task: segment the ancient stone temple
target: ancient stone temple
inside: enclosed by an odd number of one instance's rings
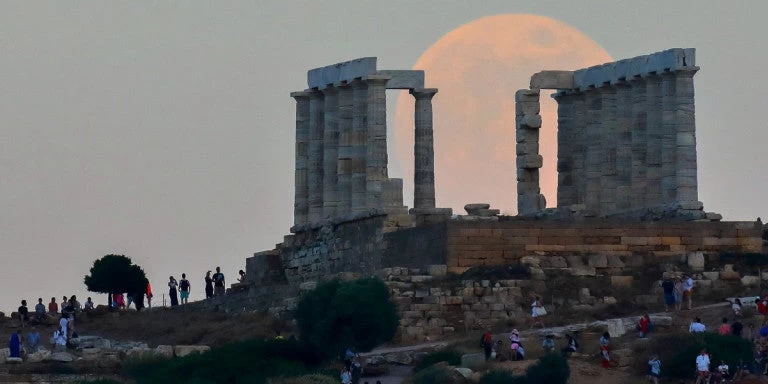
[[[518,214],[529,215],[544,212],[547,205],[539,190],[539,170],[543,161],[538,150],[538,131],[541,126],[539,99],[541,89],[556,89],[554,97],[558,104],[558,174],[557,207],[568,211],[586,211],[596,216],[619,216],[644,217],[650,210],[663,216],[693,220],[706,218],[702,203],[698,201],[694,93],[693,77],[697,71],[694,49],[670,49],[665,51],[604,64],[574,71],[543,71],[532,76],[529,89],[518,91],[516,95]]]
[[[407,89],[415,100],[415,140],[414,207],[410,212],[415,216],[435,215],[450,216],[450,209],[436,209],[435,201],[432,99],[437,92],[436,88],[424,88],[424,72],[411,70],[376,70],[376,57],[367,57],[310,70],[308,74],[308,89],[290,94],[296,101],[296,146],[294,232],[327,221],[346,221],[369,215],[385,214],[405,222],[409,221],[408,210],[403,204],[402,179],[390,178],[388,172],[386,111],[386,89]]]

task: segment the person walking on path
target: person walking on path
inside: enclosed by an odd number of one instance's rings
[[[674,307],[675,303],[674,290],[674,282],[668,278],[665,278],[661,284],[663,291],[665,308],[665,312],[669,312],[670,307]]]
[[[692,298],[693,290],[695,283],[691,275],[687,275],[685,280],[683,283],[683,288],[684,298],[686,298],[688,309],[689,310],[693,309],[692,308]]]
[[[654,384],[659,384],[659,379],[661,372],[661,363],[659,359],[658,355],[653,355],[648,362],[650,369],[650,373],[652,380]]]
[[[683,285],[682,281],[679,277],[675,279],[674,285],[674,289],[673,293],[675,302],[675,307],[677,311],[681,311],[681,309],[683,298]]]
[[[188,304],[188,299],[190,292],[191,287],[190,283],[186,278],[186,276],[184,272],[183,274],[179,284],[181,301],[182,304]]]
[[[213,281],[211,276],[211,272],[210,270],[206,272],[205,279],[205,287],[206,299],[212,298],[213,296],[214,291],[213,286]]]
[[[214,294],[217,296],[221,296],[225,294],[225,279],[224,274],[220,272],[220,267],[216,266],[216,272],[213,276],[214,288]]]
[[[487,330],[486,331],[481,337],[481,347],[483,348],[485,357],[485,361],[488,361],[490,359],[493,347],[493,343],[491,331]]]
[[[178,306],[178,301],[177,288],[178,284],[176,280],[173,276],[170,276],[169,279],[168,285],[169,289],[169,294],[171,303],[171,307]]]

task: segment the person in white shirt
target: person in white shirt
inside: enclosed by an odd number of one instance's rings
[[[700,318],[695,318],[693,322],[690,324],[689,328],[689,332],[692,333],[701,333],[705,332],[706,328],[704,324],[702,323],[701,322]]]
[[[706,349],[702,349],[702,350],[699,356],[697,356],[696,361],[697,377],[696,384],[698,384],[704,380],[709,375],[710,359],[707,353]]]
[[[689,311],[692,307],[692,298],[693,288],[695,283],[691,275],[687,275],[683,283],[683,292],[684,300],[687,299],[687,303]]]
[[[717,367],[717,371],[719,378],[721,381],[726,380],[730,378],[729,370],[729,366],[724,362],[726,361],[721,361],[721,364]]]

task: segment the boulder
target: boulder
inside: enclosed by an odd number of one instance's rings
[[[610,277],[611,281],[611,286],[614,287],[631,287],[631,286],[633,282],[633,276],[612,276]]]
[[[759,276],[744,276],[741,278],[741,282],[743,286],[755,286],[759,285],[761,280]]]
[[[734,271],[733,266],[734,268],[733,264],[725,264],[723,267],[722,271],[720,273],[720,278],[723,280],[737,280],[741,278],[740,272]]]
[[[456,371],[462,375],[463,377],[469,379],[473,372],[471,369],[467,368],[460,367],[456,367],[455,370]]]
[[[490,204],[486,203],[473,203],[469,204],[466,204],[464,207],[465,211],[470,215],[476,215],[478,214],[480,210],[486,210],[490,209]]]
[[[461,367],[469,368],[472,369],[476,369],[484,364],[485,364],[485,357],[484,353],[475,353],[471,354],[466,354],[462,355],[461,360]]]
[[[31,353],[27,355],[27,361],[32,363],[36,363],[41,362],[47,360],[49,360],[51,356],[51,352],[47,350],[38,350],[38,351]]]
[[[19,357],[8,357],[5,359],[5,363],[8,364],[18,364],[22,363],[23,360]]]
[[[178,345],[174,347],[174,352],[175,356],[179,357],[183,357],[189,355],[193,353],[204,353],[210,351],[210,347],[203,345]]]
[[[99,348],[86,348],[81,351],[84,359],[89,360],[96,360],[100,358],[102,354],[102,350]]]
[[[608,267],[608,262],[607,257],[603,254],[594,254],[588,256],[588,266],[598,268],[604,268]]]
[[[687,263],[690,268],[694,271],[703,271],[705,266],[705,258],[703,252],[692,252],[687,255]]]
[[[705,279],[710,280],[718,280],[719,278],[720,273],[717,271],[704,271],[706,272],[701,272],[701,273]]]
[[[672,326],[673,322],[673,320],[671,316],[659,315],[650,315],[651,323],[655,325],[656,326]]]
[[[173,358],[174,356],[174,347],[169,345],[158,345],[155,349],[155,355],[159,357],[168,358]]]
[[[59,362],[71,362],[74,360],[74,356],[67,352],[56,352],[52,354],[51,355],[49,359],[49,360]]]
[[[609,305],[616,305],[618,302],[616,298],[611,296],[607,296],[603,297],[603,303]]]
[[[633,356],[634,354],[632,349],[626,348],[624,349],[618,349],[611,352],[611,356],[613,361],[615,362],[618,367],[625,367],[629,366],[632,362]]]

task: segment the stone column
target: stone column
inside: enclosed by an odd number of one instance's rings
[[[386,76],[372,75],[365,79],[368,86],[367,101],[367,130],[368,134],[367,141],[366,172],[366,206],[370,209],[382,209],[384,203],[382,199],[383,187],[383,182],[388,179],[388,170],[386,112],[386,84],[391,77]]]
[[[698,202],[697,181],[697,168],[695,122],[694,83],[693,78],[699,67],[686,67],[675,71],[675,92],[676,96],[675,111],[675,122],[677,134],[676,163],[677,198],[679,202]]]
[[[640,77],[635,77],[630,81],[632,88],[633,99],[632,114],[632,170],[631,179],[632,183],[631,206],[632,209],[639,209],[645,205],[646,183],[646,155],[647,151],[646,128],[646,102],[645,95],[646,87],[644,82]]]
[[[573,146],[575,138],[574,133],[574,114],[573,95],[561,90],[551,96],[558,102],[557,123],[557,143],[558,147],[557,162],[558,179],[557,194],[557,207],[564,207],[576,204],[574,180],[573,169],[574,171],[574,162],[573,158],[574,152]]]
[[[352,168],[352,132],[353,110],[353,90],[348,84],[344,83],[336,84],[338,91],[338,120],[339,138],[338,161],[337,175],[338,187],[338,201],[336,209],[337,216],[343,216],[351,213],[352,188],[351,186]]]
[[[662,74],[662,102],[663,106],[662,117],[661,148],[661,157],[662,177],[661,181],[662,199],[663,203],[673,203],[677,197],[676,166],[677,132],[675,115],[676,101],[675,75],[669,71]]]
[[[617,92],[615,86],[606,83],[604,86],[599,88],[601,100],[601,116],[600,135],[602,138],[602,157],[600,163],[601,174],[600,179],[600,199],[601,213],[604,215],[615,213],[617,209],[617,179],[616,165],[618,138],[616,134],[617,130]]]
[[[332,86],[322,90],[324,97],[324,138],[323,145],[324,151],[323,170],[323,218],[332,218],[336,217],[338,185],[337,171],[338,167],[338,154],[339,134],[337,114],[338,104],[338,91]]]
[[[538,154],[539,132],[541,122],[538,90],[518,90],[516,94],[516,130],[517,152],[516,162],[517,172],[517,187],[518,191],[517,202],[519,215],[527,215],[536,213],[546,208],[546,202],[540,192],[539,177],[539,170],[542,165],[542,157]]]
[[[309,92],[293,92],[289,95],[296,100],[295,168],[295,185],[294,208],[294,225],[299,226],[307,223],[309,213],[308,196],[309,192],[308,185],[308,158],[310,109]]]
[[[646,177],[647,183],[645,205],[648,207],[659,206],[662,202],[661,184],[662,172],[662,108],[661,77],[652,72],[645,78],[646,90],[646,106],[647,115],[646,136],[647,140],[646,169]]]
[[[433,141],[433,120],[432,99],[438,90],[434,88],[429,88],[425,89],[413,89],[409,92],[415,97],[415,129],[414,152],[414,209],[428,209],[435,208],[434,146]]]
[[[309,200],[309,222],[316,222],[321,220],[323,215],[323,195],[324,163],[324,98],[323,93],[315,89],[310,92],[310,102],[309,139],[308,176],[309,192],[308,196]]]
[[[353,94],[352,123],[350,143],[351,193],[351,211],[358,214],[366,211],[366,165],[368,133],[367,112],[367,95],[368,91],[367,84],[360,80],[354,80],[352,83]]]
[[[627,81],[621,81],[616,84],[617,100],[616,119],[617,117],[616,132],[617,141],[616,156],[616,208],[617,212],[629,211],[631,207],[632,191],[632,122],[633,98],[632,89]]]
[[[587,147],[585,145],[587,142],[585,137],[587,116],[586,97],[583,92],[576,92],[573,96],[573,139],[570,148],[572,149],[573,165],[573,182],[575,193],[574,204],[586,204],[586,163],[585,165]]]
[[[586,176],[586,190],[585,201],[587,209],[595,212],[599,215],[602,210],[600,197],[601,191],[601,162],[603,158],[604,150],[601,134],[601,117],[602,101],[599,93],[596,88],[591,88],[585,91],[586,97],[587,117],[586,132],[585,136],[586,140],[585,166]]]

